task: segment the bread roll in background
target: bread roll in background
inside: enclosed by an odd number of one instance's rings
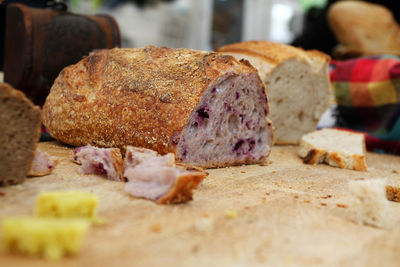
[[[39,140],[41,124],[41,112],[40,108],[36,106],[20,91],[13,88],[9,85],[5,83],[0,83],[0,146],[0,186],[22,183],[30,170],[33,158],[34,158],[36,145]]]
[[[178,161],[202,167],[221,167],[240,164],[263,163],[269,154],[273,135],[271,123],[268,118],[269,110],[265,88],[255,69],[245,61],[239,62],[232,57],[214,53],[185,49],[159,48],[150,46],[145,48],[101,50],[96,51],[78,63],[64,69],[57,78],[43,108],[45,125],[53,137],[62,142],[76,146],[82,146],[88,144],[104,147],[115,147],[124,148],[128,145],[152,149],[162,154],[174,152]]]
[[[387,8],[381,5],[360,1],[340,1],[333,4],[329,9],[327,17],[330,26],[336,38],[340,44],[335,50],[334,56],[340,58],[344,58],[368,55],[391,54],[400,55],[400,27],[394,18],[392,12]]]
[[[278,144],[297,144],[303,135],[316,129],[319,119],[329,106],[330,92],[330,82],[328,72],[329,56],[317,51],[307,51],[287,45],[264,41],[247,41],[228,45],[221,47],[216,51],[234,56],[237,59],[246,59],[258,70],[259,74],[265,85],[268,95],[269,103],[271,112],[270,117],[275,128],[274,135],[275,142]]]

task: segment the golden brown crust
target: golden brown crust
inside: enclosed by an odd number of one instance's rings
[[[226,45],[216,50],[217,52],[221,52],[225,53],[227,52],[238,53],[251,56],[262,58],[270,63],[277,65],[281,62],[294,57],[303,59],[308,61],[308,57],[312,57],[319,60],[323,62],[329,61],[330,57],[323,53],[316,50],[304,51],[303,49],[284,44],[265,41],[247,41],[245,42],[235,43]]]
[[[197,188],[200,182],[209,174],[200,168],[188,165],[182,164],[175,165],[179,168],[185,169],[185,170],[190,171],[177,177],[175,184],[172,189],[156,202],[159,204],[174,204],[183,203],[192,200],[193,189]]]
[[[319,157],[320,152],[315,149],[311,149],[303,159],[303,162],[307,164],[314,164],[318,163]]]
[[[389,201],[400,202],[400,188],[398,187],[391,186],[387,185],[385,189],[386,189],[386,197]]]
[[[121,181],[126,182],[128,181],[126,177],[123,176],[124,168],[124,163],[122,155],[120,150],[116,148],[117,149],[112,149],[110,152],[112,159],[113,165]]]
[[[164,154],[168,152],[175,152],[175,147],[171,145],[171,139],[179,133],[185,125],[190,114],[199,102],[202,94],[210,85],[228,75],[257,72],[254,68],[239,62],[232,57],[215,53],[203,52],[187,49],[158,48],[150,46],[145,48],[101,50],[93,52],[90,56],[75,64],[64,69],[56,80],[43,108],[44,112],[44,123],[53,137],[60,141],[76,146],[80,146],[88,144],[105,147],[117,147],[122,148],[127,145],[150,148]]]
[[[353,155],[354,162],[353,169],[356,170],[363,171],[367,171],[367,166],[365,156],[357,155]]]

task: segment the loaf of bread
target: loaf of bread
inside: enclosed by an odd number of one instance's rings
[[[363,134],[327,128],[321,130],[309,133],[302,137],[299,146],[298,155],[303,158],[304,163],[311,164],[326,163],[332,166],[349,169],[363,171],[367,170],[365,151],[365,140]]]
[[[34,157],[36,145],[39,139],[41,124],[41,112],[40,108],[33,105],[21,91],[16,90],[9,85],[4,83],[0,83],[0,145],[0,185],[8,185],[22,183],[31,167],[32,161]]]
[[[89,144],[102,147],[113,147],[124,148],[128,145],[152,149],[162,154],[173,152],[178,161],[202,167],[219,167],[242,164],[263,163],[269,154],[273,135],[271,123],[268,118],[269,110],[265,88],[256,71],[246,60],[239,62],[232,57],[214,53],[185,49],[159,48],[150,46],[145,48],[100,50],[96,51],[76,64],[65,68],[57,78],[43,108],[44,123],[52,136],[62,142],[76,146]]]
[[[384,54],[393,54],[400,55],[400,26],[395,20],[391,11],[382,5],[370,3],[363,1],[339,1],[330,7],[327,18],[330,26],[335,36],[340,44],[336,49],[335,54],[340,57],[345,57]]]
[[[301,136],[311,131],[315,130],[321,116],[329,106],[330,84],[328,73],[328,69],[329,57],[321,52],[315,51],[307,51],[287,45],[264,41],[248,41],[246,42],[232,44],[221,47],[216,51],[234,56],[237,59],[245,58],[258,70],[259,74],[265,85],[267,91],[271,112],[270,117],[275,128],[274,135],[275,144],[295,144],[299,142]]]

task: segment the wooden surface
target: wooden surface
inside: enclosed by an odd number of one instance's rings
[[[53,174],[45,177],[28,179],[24,184],[0,189],[0,216],[29,215],[33,213],[35,198],[40,191],[51,190],[82,189],[96,193],[100,200],[99,215],[107,220],[107,224],[91,228],[80,255],[60,260],[56,266],[259,266],[400,266],[400,203],[390,202],[390,215],[396,226],[391,229],[382,229],[356,224],[351,221],[351,198],[348,191],[348,181],[363,178],[387,178],[391,184],[400,183],[400,158],[369,153],[367,158],[368,172],[345,170],[324,165],[312,166],[303,164],[296,154],[296,146],[278,146],[273,148],[268,167],[256,165],[209,170],[209,175],[195,192],[193,201],[180,205],[158,205],[150,201],[131,197],[123,191],[124,183],[109,181],[94,175],[81,175],[77,173],[78,166],[71,162],[71,149],[56,143],[40,143],[40,148],[60,158],[60,164]],[[52,266],[55,264],[41,259],[0,253],[0,266]]]

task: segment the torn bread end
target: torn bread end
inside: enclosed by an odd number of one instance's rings
[[[380,228],[389,228],[393,225],[389,218],[389,202],[386,197],[386,179],[371,179],[367,180],[349,181],[349,188],[350,192],[354,198],[353,202],[350,206],[352,213],[352,220],[356,222],[356,223],[368,225]]]

